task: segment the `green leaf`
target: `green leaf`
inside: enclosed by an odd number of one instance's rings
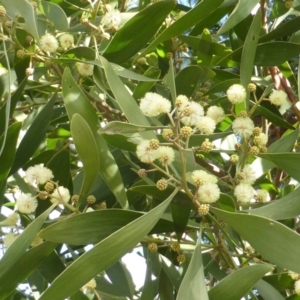
[[[111,66],[108,61],[104,58],[100,56],[100,61],[104,69],[107,80],[112,92],[113,93],[118,104],[124,114],[130,123],[143,126],[150,126],[150,125],[146,117],[142,113],[138,105],[133,97],[129,93],[125,87],[123,83],[113,70]],[[156,138],[155,134],[151,132],[145,132],[140,135],[146,139]]]
[[[5,277],[7,273],[17,260],[19,260],[30,245],[36,236],[49,214],[53,210],[54,205],[53,205],[41,215],[37,218],[29,225],[26,228],[17,238],[7,250],[0,261],[0,275],[1,281]]]
[[[179,271],[178,271],[173,263],[163,255],[159,255],[159,260],[162,268],[165,272],[172,283],[176,290],[177,291],[179,290],[181,278]]]
[[[114,36],[103,54],[106,59],[115,63],[123,63],[134,55],[148,43],[149,39],[151,39],[157,31],[167,16],[175,7],[175,2],[171,1],[162,1],[150,5],[138,13],[127,22],[125,24]]]
[[[40,300],[50,300],[55,299],[59,300],[74,294],[74,292],[83,286],[84,284],[118,260],[127,252],[131,250],[154,226],[170,203],[177,191],[176,189],[171,196],[162,203],[148,213],[142,216],[114,233],[96,245],[90,250],[82,255],[65,270],[40,297]],[[101,256],[101,260],[99,262],[99,256]],[[98,263],[94,263],[96,259]]]
[[[268,152],[271,153],[279,153],[291,151],[298,137],[299,133],[299,129],[297,127],[297,129],[293,131],[289,134],[283,136],[268,147]],[[267,171],[275,167],[274,163],[270,161],[257,157],[253,163],[252,162],[252,166],[256,171],[257,176],[260,176]]]
[[[14,163],[11,169],[10,174],[14,173],[27,162],[34,153],[44,138],[49,124],[51,120],[53,109],[54,104],[56,99],[56,93],[37,115],[23,138],[16,152],[15,159]]]
[[[33,5],[27,1],[25,0],[19,0],[17,6],[14,1],[8,0],[1,0],[2,5],[6,8],[7,14],[16,24],[31,34],[37,40],[39,40],[39,36],[37,24],[37,20]]]
[[[19,101],[24,89],[25,85],[27,81],[27,76],[19,85],[16,91],[12,94],[10,102],[10,111],[7,116],[7,101],[0,109],[0,136],[2,135],[5,130],[6,123],[6,121],[8,126],[8,123],[10,117],[11,117],[13,113],[18,101]]]
[[[150,82],[140,82],[136,87],[133,93],[133,97],[136,99],[138,99],[142,97],[154,86],[155,82],[156,81],[152,81]],[[153,67],[151,67],[147,69],[147,70],[144,74],[145,77],[150,78],[148,77],[153,78],[158,80],[160,76],[161,72],[161,71]]]
[[[200,42],[198,46],[197,56],[197,64],[202,65],[208,67],[210,67],[212,61],[213,53],[213,44],[211,35],[209,30],[208,29],[204,29],[201,37]]]
[[[270,161],[279,168],[287,172],[290,176],[299,181],[300,181],[300,174],[299,169],[297,164],[295,164],[295,161],[298,161],[300,158],[300,153],[266,153],[264,154],[259,154],[258,157],[260,157],[269,161]]]
[[[262,43],[257,46],[255,58],[254,65],[261,66],[270,66],[281,65],[286,61],[300,54],[300,45],[296,43],[285,42],[279,41],[274,42]],[[231,54],[217,62],[217,64],[222,65],[227,65],[228,60],[230,65],[236,65],[235,62],[240,62],[241,60],[242,51],[243,47],[240,47]],[[280,55],[277,54],[280,53]]]
[[[61,7],[53,3],[44,1],[42,0],[41,3],[43,10],[43,12],[46,16],[48,20],[52,23],[56,30],[63,31],[61,32],[68,31],[69,27],[67,17],[65,13]]]
[[[247,34],[242,53],[240,71],[241,80],[241,84],[243,85],[247,92],[247,96],[245,106],[241,109],[249,109],[249,92],[247,88],[248,85],[251,81],[253,66],[255,57],[256,49],[257,44],[261,29],[261,10],[259,9],[255,16],[253,20],[250,28]]]
[[[80,195],[80,200],[77,205],[80,205],[82,199],[87,196],[97,177],[100,164],[97,145],[92,132],[88,124],[80,115],[76,113],[72,116],[71,123],[71,130],[74,141],[79,157],[82,162],[84,171],[84,179],[81,190]]]
[[[144,215],[145,213],[135,211],[115,209],[111,209],[107,210],[103,210],[91,212],[74,216],[74,217],[63,220],[61,222],[55,223],[42,230],[39,234],[39,236],[46,240],[58,243],[67,243],[71,245],[85,245],[97,243],[138,218]],[[150,232],[156,233],[169,232],[174,231],[174,226],[172,222],[164,219],[160,219]]]
[[[177,95],[184,95],[188,97],[191,97],[197,87],[201,77],[203,76],[205,72],[203,68],[198,66],[188,66],[180,71],[176,77],[175,80],[176,91]]]
[[[257,251],[266,259],[278,266],[299,273],[300,269],[300,265],[296,262],[299,261],[300,237],[297,233],[278,222],[258,216],[242,214],[243,213],[233,213],[227,212],[211,207],[212,212],[218,216],[242,236],[246,240],[250,243],[253,248]],[[286,256],[286,253],[290,253],[288,261],[281,258]]]
[[[255,114],[259,113],[258,114],[263,116],[268,120],[275,125],[280,126],[284,128],[292,129],[294,128],[291,124],[286,121],[280,116],[279,116],[270,110],[267,106],[268,105],[267,103],[263,105],[259,105],[256,109]]]
[[[270,284],[263,280],[259,280],[255,285],[255,289],[257,289],[259,293],[263,298],[265,300],[284,300],[285,298],[281,295],[277,289],[276,289]]]
[[[264,206],[254,209],[248,211],[248,213],[252,215],[256,215],[269,218],[269,219],[278,220],[283,220],[295,217],[299,215],[300,213],[300,204],[299,200],[300,194],[300,190],[299,188],[285,196],[280,199],[273,201],[269,203]]]
[[[299,16],[290,20],[286,20],[286,21],[276,28],[268,33],[264,35],[259,38],[259,43],[267,42],[273,40],[283,37],[288,36],[300,30],[300,18]]]
[[[148,131],[152,131],[158,129],[165,128],[162,126],[143,126],[127,123],[116,121],[112,121],[107,124],[102,128],[98,130],[99,135],[100,134],[104,133],[109,135],[120,134],[134,133]]]
[[[143,55],[155,49],[156,46],[165,41],[181,34],[188,30],[193,26],[198,23],[207,16],[208,12],[211,13],[215,10],[222,4],[224,0],[214,0],[213,2],[209,0],[203,0],[197,5],[183,16],[169,26],[143,51],[141,55]]]
[[[9,268],[8,272],[6,272],[4,277],[0,280],[0,299],[6,299],[7,296],[13,292],[15,288],[33,272],[40,264],[53,250],[56,246],[56,244],[48,242],[45,242],[38,246],[31,249],[24,253],[22,257],[14,263],[14,265]],[[22,266],[22,268],[19,267]]]
[[[222,280],[208,292],[210,300],[220,300],[218,299],[227,300],[240,300],[253,286],[260,279],[268,272],[272,271],[272,267],[268,265],[253,265],[251,266],[247,266],[235,271],[226,277]]]
[[[223,34],[235,26],[247,17],[258,2],[258,0],[240,0],[235,8],[229,17],[222,26],[219,30],[218,33],[219,35]]]
[[[175,104],[176,99],[177,95],[176,93],[175,76],[174,77],[175,72],[174,67],[174,63],[173,59],[170,59],[169,62],[169,67],[168,71],[163,80],[165,84],[169,89],[171,97],[173,104]]]
[[[189,34],[191,36],[196,36],[202,33],[202,31],[206,28],[210,28],[212,27],[226,15],[232,11],[234,7],[235,1],[224,1],[217,9],[210,13],[204,18],[194,26],[194,27]]]
[[[191,260],[189,264],[188,268],[182,281],[180,287],[178,291],[177,300],[187,300],[185,299],[193,300],[197,300],[199,299],[204,300],[208,300],[207,288],[206,288],[204,272],[204,268],[202,260],[201,245],[202,244],[198,243],[195,249]]]
[[[120,261],[118,261],[113,265],[105,271],[106,274],[114,286],[118,287],[118,291],[121,294],[130,298],[132,299],[135,288],[130,274],[125,265]]]
[[[126,208],[128,204],[123,182],[117,165],[114,158],[111,153],[104,138],[97,134],[97,131],[100,127],[99,120],[94,109],[85,95],[73,78],[69,69],[65,69],[63,76],[63,85],[62,87],[65,105],[70,121],[74,114],[78,114],[86,121],[94,136],[97,145],[100,164],[99,171],[107,184],[116,197],[122,207]]]
[[[8,129],[6,140],[2,153],[0,156],[0,164],[1,168],[0,173],[0,182],[1,182],[6,179],[9,173],[13,163],[14,162],[16,147],[22,123],[13,123]],[[4,139],[4,135],[2,135],[0,141],[0,148],[2,144]]]

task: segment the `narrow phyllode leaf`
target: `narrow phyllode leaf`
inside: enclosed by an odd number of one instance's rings
[[[77,215],[53,224],[42,230],[39,234],[39,236],[46,240],[59,243],[67,243],[73,245],[80,245],[95,244],[112,234],[123,227],[128,225],[131,222],[144,215],[145,213],[135,211],[118,209],[110,209],[108,210],[100,210]],[[173,232],[175,228],[171,220],[160,219],[150,232],[152,233]]]
[[[113,121],[111,122],[110,122],[102,128],[98,130],[98,133],[101,134],[103,133],[111,135],[118,134],[137,133],[135,132],[151,131],[163,128],[163,126],[144,126],[127,123],[117,121]]]
[[[76,113],[73,116],[71,120],[71,130],[74,141],[79,157],[82,162],[84,171],[84,178],[80,194],[80,199],[85,198],[88,194],[94,183],[98,175],[100,164],[97,145],[92,132],[88,124],[80,115]]]
[[[3,277],[0,281],[0,299],[5,299],[2,297],[5,297],[12,293],[16,287],[32,273],[41,263],[53,250],[57,245],[53,243],[49,242],[45,242],[38,246],[33,248],[26,252],[24,254],[20,259],[15,262],[13,266],[9,268],[8,272]]]
[[[103,54],[108,60],[117,63],[122,63],[124,62],[136,54],[139,50],[143,48],[154,35],[157,31],[169,13],[175,8],[175,1],[162,1],[150,5],[138,13],[127,22],[125,24],[114,36]]]
[[[285,299],[276,288],[267,282],[263,280],[259,280],[255,285],[255,289],[257,289],[259,293],[263,298],[265,300],[285,300]]]
[[[197,56],[197,63],[200,65],[207,66],[205,67],[210,67],[212,61],[213,53],[213,44],[211,35],[209,30],[205,28],[200,39],[200,42],[198,46]]]
[[[241,64],[240,69],[241,83],[247,91],[247,96],[245,106],[247,111],[249,108],[249,92],[247,88],[248,84],[251,82],[251,78],[253,70],[253,66],[255,58],[256,48],[261,29],[261,10],[259,9],[254,18],[251,25],[244,43],[241,60]]]
[[[148,213],[137,219],[121,229],[117,231],[96,245],[89,251],[85,253],[68,267],[52,284],[41,296],[39,300],[60,300],[73,294],[87,282],[94,277],[100,272],[104,270],[122,257],[127,252],[133,248],[151,229],[154,226],[170,203],[177,192],[176,189],[169,198]]]
[[[36,117],[23,138],[16,152],[14,163],[11,169],[10,174],[15,173],[21,166],[27,162],[34,153],[40,144],[43,140],[46,133],[46,131],[51,120],[53,109],[54,104],[56,99],[56,95],[55,94],[39,113]]]
[[[299,259],[300,237],[297,233],[278,222],[263,217],[238,213],[232,213],[223,211],[215,208],[210,208],[213,212],[241,235],[244,239],[248,241],[255,250],[272,263],[280,267],[299,273],[300,271]],[[286,257],[286,253],[289,253],[289,259],[285,260],[281,258]]]
[[[104,69],[107,80],[111,90],[114,95],[117,102],[122,111],[125,115],[129,122],[137,125],[146,126],[151,126],[147,119],[142,113],[139,107],[134,98],[133,98],[125,87],[123,83],[113,70],[109,62],[104,58],[100,56],[100,61]],[[152,132],[145,132],[140,134],[142,137],[147,139],[156,138],[156,135]]]
[[[23,254],[33,241],[44,222],[55,205],[53,205],[37,218],[29,225],[26,228],[17,238],[7,250],[1,259],[0,264],[0,279],[5,276],[7,271],[13,266],[16,261],[20,259]]]
[[[14,123],[8,128],[6,140],[3,150],[0,156],[0,164],[1,168],[0,173],[0,181],[1,183],[4,179],[5,180],[9,173],[15,158],[16,145],[18,140],[19,134],[21,127],[22,123]],[[1,148],[4,139],[4,135],[3,134],[0,140],[0,146]]]
[[[206,288],[204,272],[204,268],[202,260],[201,245],[202,244],[198,243],[195,249],[187,270],[179,288],[176,300],[187,300],[185,299],[194,300],[208,300],[207,288]]]
[[[266,153],[264,154],[260,154],[259,157],[260,157],[269,161],[270,161],[279,168],[287,172],[290,176],[299,181],[300,181],[300,174],[298,165],[294,163],[300,160],[300,153]]]
[[[128,203],[127,198],[122,178],[115,160],[110,151],[104,138],[97,134],[97,131],[100,127],[98,118],[94,109],[85,95],[73,78],[69,69],[67,67],[63,75],[63,86],[62,86],[64,101],[70,121],[75,113],[79,114],[88,124],[94,136],[97,145],[100,164],[99,172],[123,208],[128,208]]]
[[[281,220],[293,218],[300,214],[300,200],[299,202],[300,194],[300,189],[298,188],[287,195],[264,206],[246,211],[252,215],[256,215],[264,217],[275,220]]]
[[[289,134],[285,135],[278,140],[276,141],[268,147],[268,153],[276,153],[289,152],[294,146],[299,134],[299,130],[297,127],[297,129],[293,131]],[[267,171],[275,167],[274,163],[268,160],[266,160],[260,157],[257,157],[252,164],[252,166],[256,171],[256,176],[260,176]]]
[[[154,49],[158,45],[163,42],[174,37],[184,33],[185,31],[190,29],[193,26],[198,23],[207,16],[208,12],[211,14],[222,4],[224,0],[213,0],[215,1],[207,0],[203,0],[192,9],[183,16],[177,20],[168,27],[142,52],[142,56],[143,55]]]
[[[208,292],[209,298],[211,300],[220,300],[218,299],[227,300],[240,300],[254,285],[260,279],[268,272],[272,271],[272,267],[268,265],[254,265],[248,266],[235,271],[226,277],[222,280]]]
[[[246,18],[250,13],[259,0],[241,0],[239,1],[238,1],[237,5],[229,17],[219,30],[217,34],[222,34],[229,30]]]
[[[172,283],[176,290],[177,291],[179,290],[181,277],[179,272],[176,268],[175,266],[169,259],[162,255],[159,255],[159,260],[163,269]]]
[[[258,45],[256,49],[256,53],[255,57],[254,64],[258,66],[271,66],[280,65],[292,58],[300,54],[300,45],[296,43],[277,41],[272,42],[264,43]],[[241,47],[236,50],[227,56],[223,58],[216,63],[226,67],[229,61],[231,64],[237,62],[238,64],[241,60],[242,51],[243,47]]]

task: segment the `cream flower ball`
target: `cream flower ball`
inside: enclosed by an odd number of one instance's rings
[[[152,117],[158,116],[159,115],[163,113],[169,113],[171,109],[171,102],[167,99],[156,93],[149,92],[145,94],[145,95],[140,101],[140,108],[142,112],[145,116]]]
[[[150,163],[154,161],[157,157],[157,150],[152,149],[150,145],[150,140],[144,140],[140,142],[140,143],[137,147],[136,152],[137,156],[141,162],[146,163]]]
[[[58,48],[59,45],[57,39],[52,35],[48,33],[47,33],[40,38],[40,42],[39,42],[41,50],[45,51],[46,52],[55,53]]]
[[[238,203],[245,204],[249,204],[254,197],[255,196],[255,192],[254,188],[250,185],[249,184],[242,183],[238,185],[237,185],[234,190],[234,195],[236,198]]]
[[[252,120],[248,117],[244,118],[243,117],[239,117],[235,119],[232,124],[232,129],[235,134],[241,137],[245,138],[249,138],[252,134],[254,128],[254,124]]]
[[[54,191],[51,195],[51,202],[54,203],[63,202],[67,203],[69,201],[70,197],[70,193],[68,189],[62,186],[58,186],[58,188],[54,190]]]
[[[17,197],[16,201],[17,207],[19,212],[26,214],[28,214],[33,213],[36,209],[38,205],[38,202],[36,198],[35,198],[30,194],[21,194],[21,195]]]
[[[273,105],[280,106],[285,102],[288,101],[288,97],[286,93],[284,91],[280,90],[275,90],[270,94],[269,99],[270,101]]]
[[[29,184],[30,183],[32,185],[39,184],[43,184],[50,180],[54,177],[52,171],[41,164],[39,165],[37,165],[29,167],[25,172],[25,177]]]
[[[231,85],[227,91],[227,97],[229,101],[233,104],[235,104],[242,103],[244,100],[245,102],[246,96],[247,94],[245,89],[242,85],[238,84],[233,84],[232,87]]]

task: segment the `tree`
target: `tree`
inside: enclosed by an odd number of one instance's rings
[[[300,299],[299,175],[298,164],[300,158],[298,144],[300,113],[298,109],[299,71],[299,1],[201,0],[193,8],[170,1],[121,2],[44,0],[33,2],[0,0],[1,33],[0,188],[2,257],[0,261],[0,299],[143,299],[212,299]],[[130,273],[120,259],[138,245],[147,262],[147,269],[144,286],[136,291]]]

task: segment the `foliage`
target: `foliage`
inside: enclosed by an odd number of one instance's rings
[[[300,24],[299,17],[300,1],[199,0],[193,7],[171,1],[123,1],[106,3],[99,0],[38,0],[34,2],[1,0],[0,113],[0,218],[2,249],[0,264],[0,299],[162,299],[192,300],[201,299],[300,299],[299,233],[299,131],[300,111],[298,107],[299,82]],[[144,286],[139,289],[135,285],[132,276],[121,258],[136,247],[147,264]]]

